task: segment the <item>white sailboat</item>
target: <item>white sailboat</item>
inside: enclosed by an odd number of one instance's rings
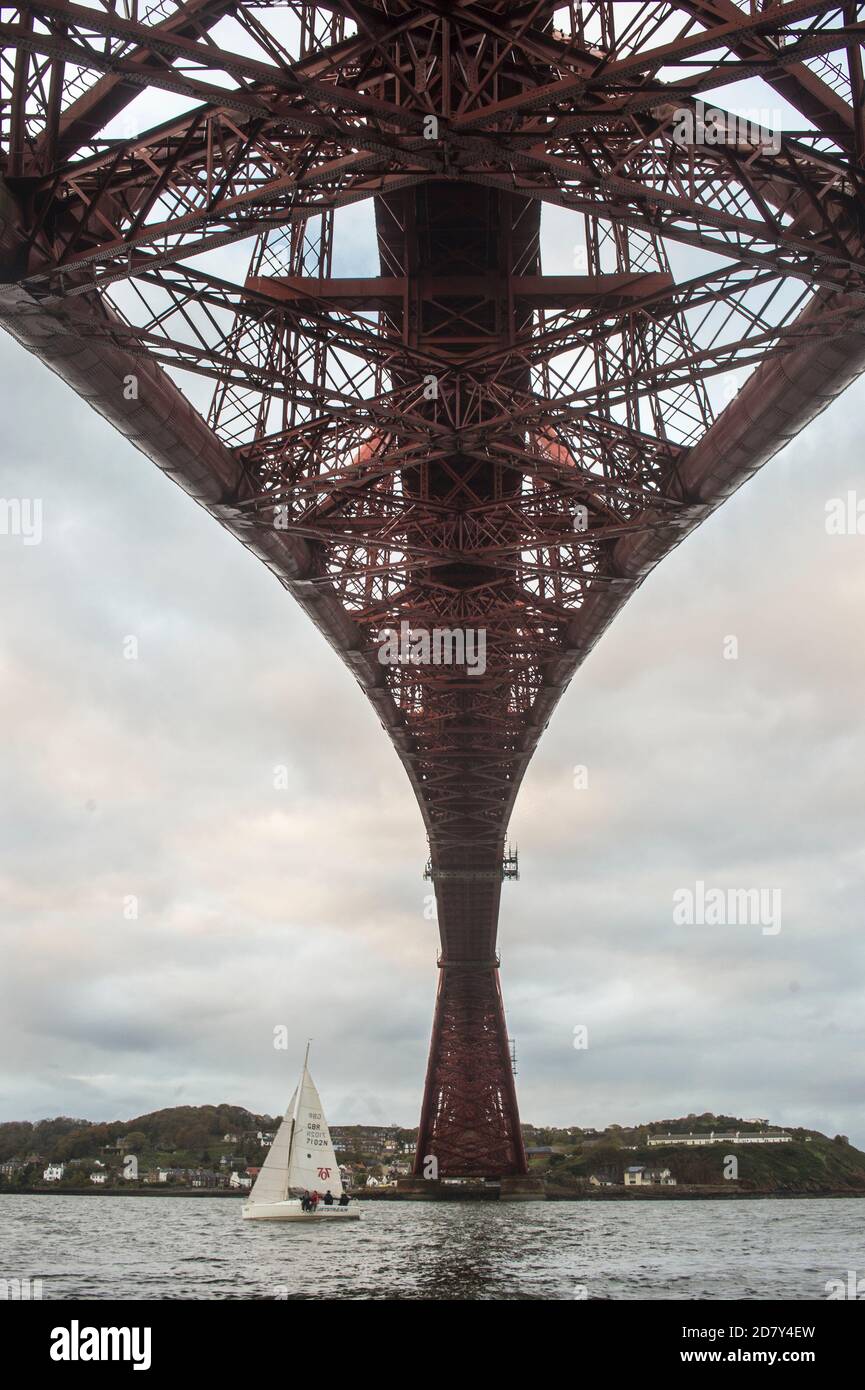
[[[308,1069],[309,1047],[308,1043],[301,1078],[242,1212],[243,1219],[313,1222],[361,1219],[357,1205],[339,1205],[344,1189],[320,1098]],[[314,1211],[303,1211],[301,1194],[317,1191],[323,1196],[329,1191],[334,1201],[329,1206],[321,1199]]]

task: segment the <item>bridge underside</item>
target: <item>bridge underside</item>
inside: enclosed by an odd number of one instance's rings
[[[499,557],[522,541],[516,514],[521,503],[522,475],[507,459],[506,449],[518,455],[523,444],[520,426],[495,423],[502,413],[498,401],[468,402],[460,398],[465,367],[479,348],[500,354],[496,391],[529,393],[531,370],[508,351],[529,326],[533,310],[513,293],[514,282],[538,280],[540,206],[495,189],[435,180],[375,201],[382,275],[395,274],[405,283],[404,299],[384,317],[388,332],[433,366],[420,412],[437,431],[437,454],[402,474],[402,486],[418,516],[406,540],[423,562],[406,568],[405,591],[386,621],[408,623],[413,632],[457,631],[482,645],[484,659],[475,668],[408,662],[390,677],[412,737],[412,758],[422,786],[441,941],[440,974],[415,1169],[419,1175],[432,1158],[441,1174],[519,1174],[526,1168],[498,973],[496,940],[506,833],[514,780],[520,775],[522,719],[532,700],[532,638],[527,601],[511,564],[504,571]],[[465,537],[486,526],[499,544],[487,563],[465,548]],[[502,456],[478,449],[478,436],[494,432]],[[401,374],[401,386],[416,391],[416,371]],[[410,450],[411,433],[397,433],[391,443]]]
[[[247,4],[242,0],[143,0],[132,18],[109,5],[23,0],[0,29],[7,48],[0,197],[0,320],[260,558],[305,609],[371,700],[409,776],[427,828],[441,942],[438,986],[417,1156],[418,1176],[518,1177],[526,1170],[498,970],[497,933],[509,817],[525,768],[562,692],[611,619],[654,565],[847,385],[865,365],[864,129],[859,7],[793,1],[758,10],[726,0],[622,6],[491,3]],[[800,115],[804,129],[769,142],[735,128],[718,143],[699,138],[701,98],[748,77]],[[541,255],[542,208],[570,217],[566,273],[546,274]],[[154,126],[133,120],[144,88],[179,95],[188,106]],[[334,275],[340,232],[362,244],[368,275]],[[249,242],[247,274],[226,272],[225,249]],[[447,632],[451,660],[424,653],[422,638]],[[394,633],[410,644],[385,657]]]

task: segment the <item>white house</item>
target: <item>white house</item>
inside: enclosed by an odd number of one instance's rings
[[[672,1175],[669,1169],[651,1170],[646,1175],[649,1181],[654,1184],[672,1186],[676,1185],[676,1180]]]
[[[100,1185],[105,1185],[107,1178],[106,1172],[94,1172],[90,1174],[90,1181],[95,1184]]]
[[[624,1178],[625,1185],[676,1185],[676,1181],[672,1176],[669,1169],[657,1170],[650,1170],[642,1166],[632,1166],[625,1169]]]
[[[49,1164],[43,1172],[43,1179],[46,1181],[58,1181],[62,1179],[65,1171],[65,1164],[61,1163],[57,1164]]]
[[[229,1181],[229,1187],[237,1189],[250,1189],[252,1185],[252,1180],[250,1176],[244,1174],[240,1174],[236,1171],[232,1171]]]
[[[187,1170],[179,1168],[160,1168],[157,1170],[158,1176],[158,1182],[165,1183],[175,1180],[185,1180],[188,1175]]]
[[[193,1188],[208,1188],[219,1185],[219,1176],[215,1173],[205,1170],[198,1170],[192,1175],[191,1184]]]

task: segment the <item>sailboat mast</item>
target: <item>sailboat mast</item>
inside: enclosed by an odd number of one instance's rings
[[[303,1087],[303,1082],[307,1072],[310,1043],[311,1039],[307,1043],[302,1074],[296,1092],[293,1113],[291,1119],[291,1125],[286,1164],[286,1180],[285,1197],[288,1198],[290,1172],[292,1159],[298,1110],[300,1105]]]

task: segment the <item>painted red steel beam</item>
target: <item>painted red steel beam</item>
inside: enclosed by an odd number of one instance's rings
[[[673,288],[674,282],[670,273],[655,272],[642,274],[614,274],[594,276],[571,276],[515,275],[500,278],[490,275],[428,277],[385,276],[356,279],[330,277],[326,280],[297,277],[248,277],[245,287],[249,291],[270,296],[282,302],[309,298],[344,307],[378,308],[390,303],[402,303],[411,292],[421,300],[457,299],[469,296],[487,299],[504,288],[533,308],[561,308],[589,305],[596,300],[603,300],[606,306],[616,306],[658,295]]]
[[[777,62],[777,71],[766,73],[766,80],[775,91],[815,124],[817,128],[850,148],[854,147],[854,132],[855,122],[851,106],[803,63],[791,63],[777,45],[772,46],[771,35],[748,30],[742,22],[742,13],[734,0],[688,0],[684,7],[706,24],[719,21],[730,26],[735,38],[732,47],[745,61],[751,55]],[[811,6],[811,13],[820,13],[816,6]],[[787,20],[797,18],[792,13]]]
[[[250,524],[241,510],[224,501],[237,493],[240,480],[237,460],[219,442],[164,372],[106,340],[90,337],[91,315],[102,311],[80,299],[61,306],[46,306],[8,285],[0,291],[0,313],[4,326],[261,559],[304,608],[374,704],[403,761],[423,811],[425,802],[401,716],[382,680],[382,668],[363,648],[361,635],[329,587],[309,581],[309,558],[298,541]],[[841,392],[865,368],[865,339],[857,333],[800,347],[778,362],[759,367],[683,468],[683,492],[695,500],[679,525],[654,534],[653,544],[622,542],[616,556],[622,582],[615,590],[600,590],[573,621],[563,653],[546,673],[514,764],[513,796],[542,731],[575,672],[617,612],[655,564]],[[459,899],[458,915],[480,927],[491,961],[496,935],[500,883],[473,888],[458,882],[437,888],[447,921],[450,895]],[[478,984],[470,977],[459,1006],[471,1023],[470,1040],[488,1037],[484,1020],[495,1015],[491,995],[478,1002]],[[143,379],[138,402],[124,400],[123,379],[136,374]],[[500,998],[492,964],[485,988]],[[449,972],[442,972],[440,992],[450,988]],[[521,1171],[518,1152],[507,1169]],[[459,993],[459,972],[451,977]],[[498,845],[489,863],[497,863]]]
[[[94,84],[65,110],[56,112],[53,120],[48,121],[42,137],[13,173],[35,172],[62,162],[100,131],[141,92],[140,79],[146,79],[148,70],[160,67],[151,49],[124,54],[126,76],[109,74]],[[161,24],[149,27],[154,35],[157,29],[166,39],[191,40],[193,36],[207,33],[231,7],[231,0],[186,0],[182,10],[168,16]],[[54,9],[50,6],[39,8],[40,15],[55,14],[73,20],[79,7],[61,5]],[[82,18],[91,23],[100,21],[98,12],[84,10]]]
[[[796,2],[747,14],[730,3],[679,6],[695,27],[654,41],[649,5],[645,42],[619,45],[617,6],[605,5],[603,39],[556,35],[553,4],[329,5],[358,28],[325,32],[295,59],[263,40],[253,58],[207,41],[208,5],[152,27],[62,0],[34,0],[3,34],[18,53],[9,185],[0,191],[0,319],[264,561],[308,612],[370,698],[410,777],[428,832],[442,953],[417,1159],[444,1174],[501,1177],[526,1173],[495,951],[508,821],[524,771],[559,697],[600,633],[655,563],[865,367],[865,184],[853,147],[862,122],[808,61],[817,54],[845,52],[852,94],[862,92],[858,9]],[[835,146],[783,138],[776,153],[736,143],[682,152],[671,137],[671,119],[701,91],[756,73],[790,97]],[[381,663],[382,627],[484,633],[484,668]],[[361,280],[332,277],[330,209],[373,198],[381,273]],[[161,86],[203,103],[188,115],[111,146],[93,139],[97,124],[140,87]],[[590,273],[545,277],[539,259],[541,201],[562,203],[583,223]],[[245,285],[228,285],[182,262],[250,233],[261,236]],[[730,269],[677,284],[664,241],[727,256]],[[161,363],[218,377],[210,425],[187,404]],[[701,379],[713,371],[760,364],[714,424]],[[126,323],[106,299],[112,283],[163,291],[162,305]],[[713,50],[727,54],[726,67],[665,83],[656,74]],[[91,69],[95,86],[60,111],[63,62]],[[52,72],[42,145],[26,125]],[[717,308],[739,327],[720,336],[699,319]],[[252,41],[262,36],[259,22],[236,3],[228,7]],[[139,398],[128,402],[121,383],[136,375]],[[304,6],[302,21],[312,31],[320,7]],[[207,74],[217,68],[233,80],[220,90]],[[442,127],[424,139],[430,111]],[[266,423],[280,402],[281,427]]]

